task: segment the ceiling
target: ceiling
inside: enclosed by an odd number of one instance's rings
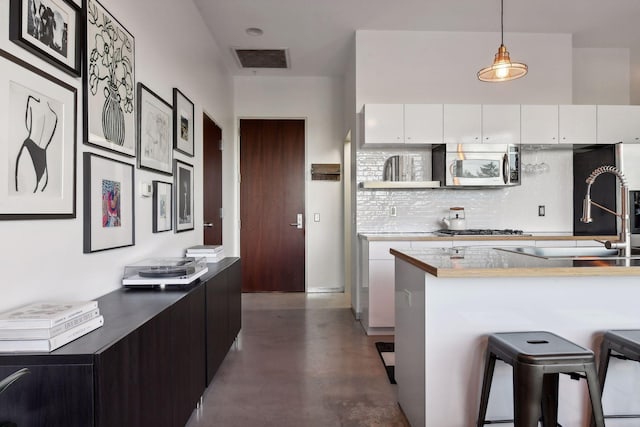
[[[500,32],[500,0],[194,0],[208,28],[224,54],[224,60],[232,75],[336,76],[343,73],[347,58],[352,51],[353,35],[356,30],[400,30],[478,32]],[[605,48],[640,48],[640,0],[504,0],[504,21],[505,43],[508,47],[508,32],[534,33],[572,33],[574,47]],[[284,70],[260,69],[241,69],[231,48],[288,49],[291,67]],[[245,31],[248,27],[258,27],[264,31],[262,36],[249,36]],[[492,56],[500,41],[497,37],[496,45],[488,48],[487,55]]]

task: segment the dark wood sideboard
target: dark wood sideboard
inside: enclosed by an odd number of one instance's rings
[[[184,426],[207,386],[213,378],[241,328],[241,264],[239,258],[226,258],[217,263],[208,265],[209,270],[197,284],[179,290],[119,289],[98,298],[98,304],[105,321],[104,326],[50,353],[0,353],[0,380],[26,366],[30,373],[11,385],[0,397],[0,425],[8,420],[20,427],[164,427]]]

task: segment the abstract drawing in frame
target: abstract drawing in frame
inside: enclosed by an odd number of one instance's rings
[[[47,219],[76,217],[76,135],[77,89],[5,52],[0,50],[0,74],[3,82],[0,86],[0,219]]]
[[[193,158],[194,154],[194,105],[179,89],[173,88],[173,107],[174,129],[174,148],[178,151]]]
[[[84,82],[84,139],[86,143],[129,156],[136,157],[135,106],[135,51],[134,38],[101,4],[94,0],[84,0],[86,19],[86,42],[85,67],[83,76]]]
[[[173,206],[172,199],[172,184],[153,180],[153,233],[168,231],[172,229],[172,210]]]
[[[174,193],[175,207],[175,233],[194,229],[194,183],[193,166],[185,163],[178,160],[174,159]]]
[[[82,14],[80,8],[71,0],[10,0],[10,9],[9,34],[11,40],[49,63],[74,76],[80,76],[83,36]]]
[[[134,197],[133,193],[134,173],[134,166],[130,164],[111,159],[91,153],[85,152],[83,157],[84,175],[84,253],[88,253],[134,245],[135,239]]]
[[[172,171],[173,150],[172,145],[173,130],[172,111],[172,106],[161,98],[142,83],[138,83],[138,134],[138,167],[171,175]]]

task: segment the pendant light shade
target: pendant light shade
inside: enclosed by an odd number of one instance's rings
[[[495,56],[493,64],[491,66],[481,69],[477,74],[478,79],[485,82],[502,82],[516,79],[522,77],[527,74],[528,68],[526,64],[516,62],[512,62],[503,41],[504,37],[503,24],[503,0],[501,0],[501,44]]]

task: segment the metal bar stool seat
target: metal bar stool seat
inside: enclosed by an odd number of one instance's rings
[[[526,331],[522,332],[493,333],[489,335],[485,361],[485,367],[477,427],[498,422],[485,420],[496,358],[501,360],[513,367],[513,387],[514,427],[537,427],[541,417],[544,427],[557,427],[559,373],[566,373],[577,379],[582,376],[576,373],[583,373],[587,381],[593,416],[597,427],[604,427],[600,391],[593,352],[550,332],[542,331]]]
[[[612,357],[640,362],[640,330],[611,330],[604,333],[601,348],[599,362],[598,373],[601,395],[604,390],[604,386],[610,359]],[[604,418],[640,418],[640,415],[608,415]]]

